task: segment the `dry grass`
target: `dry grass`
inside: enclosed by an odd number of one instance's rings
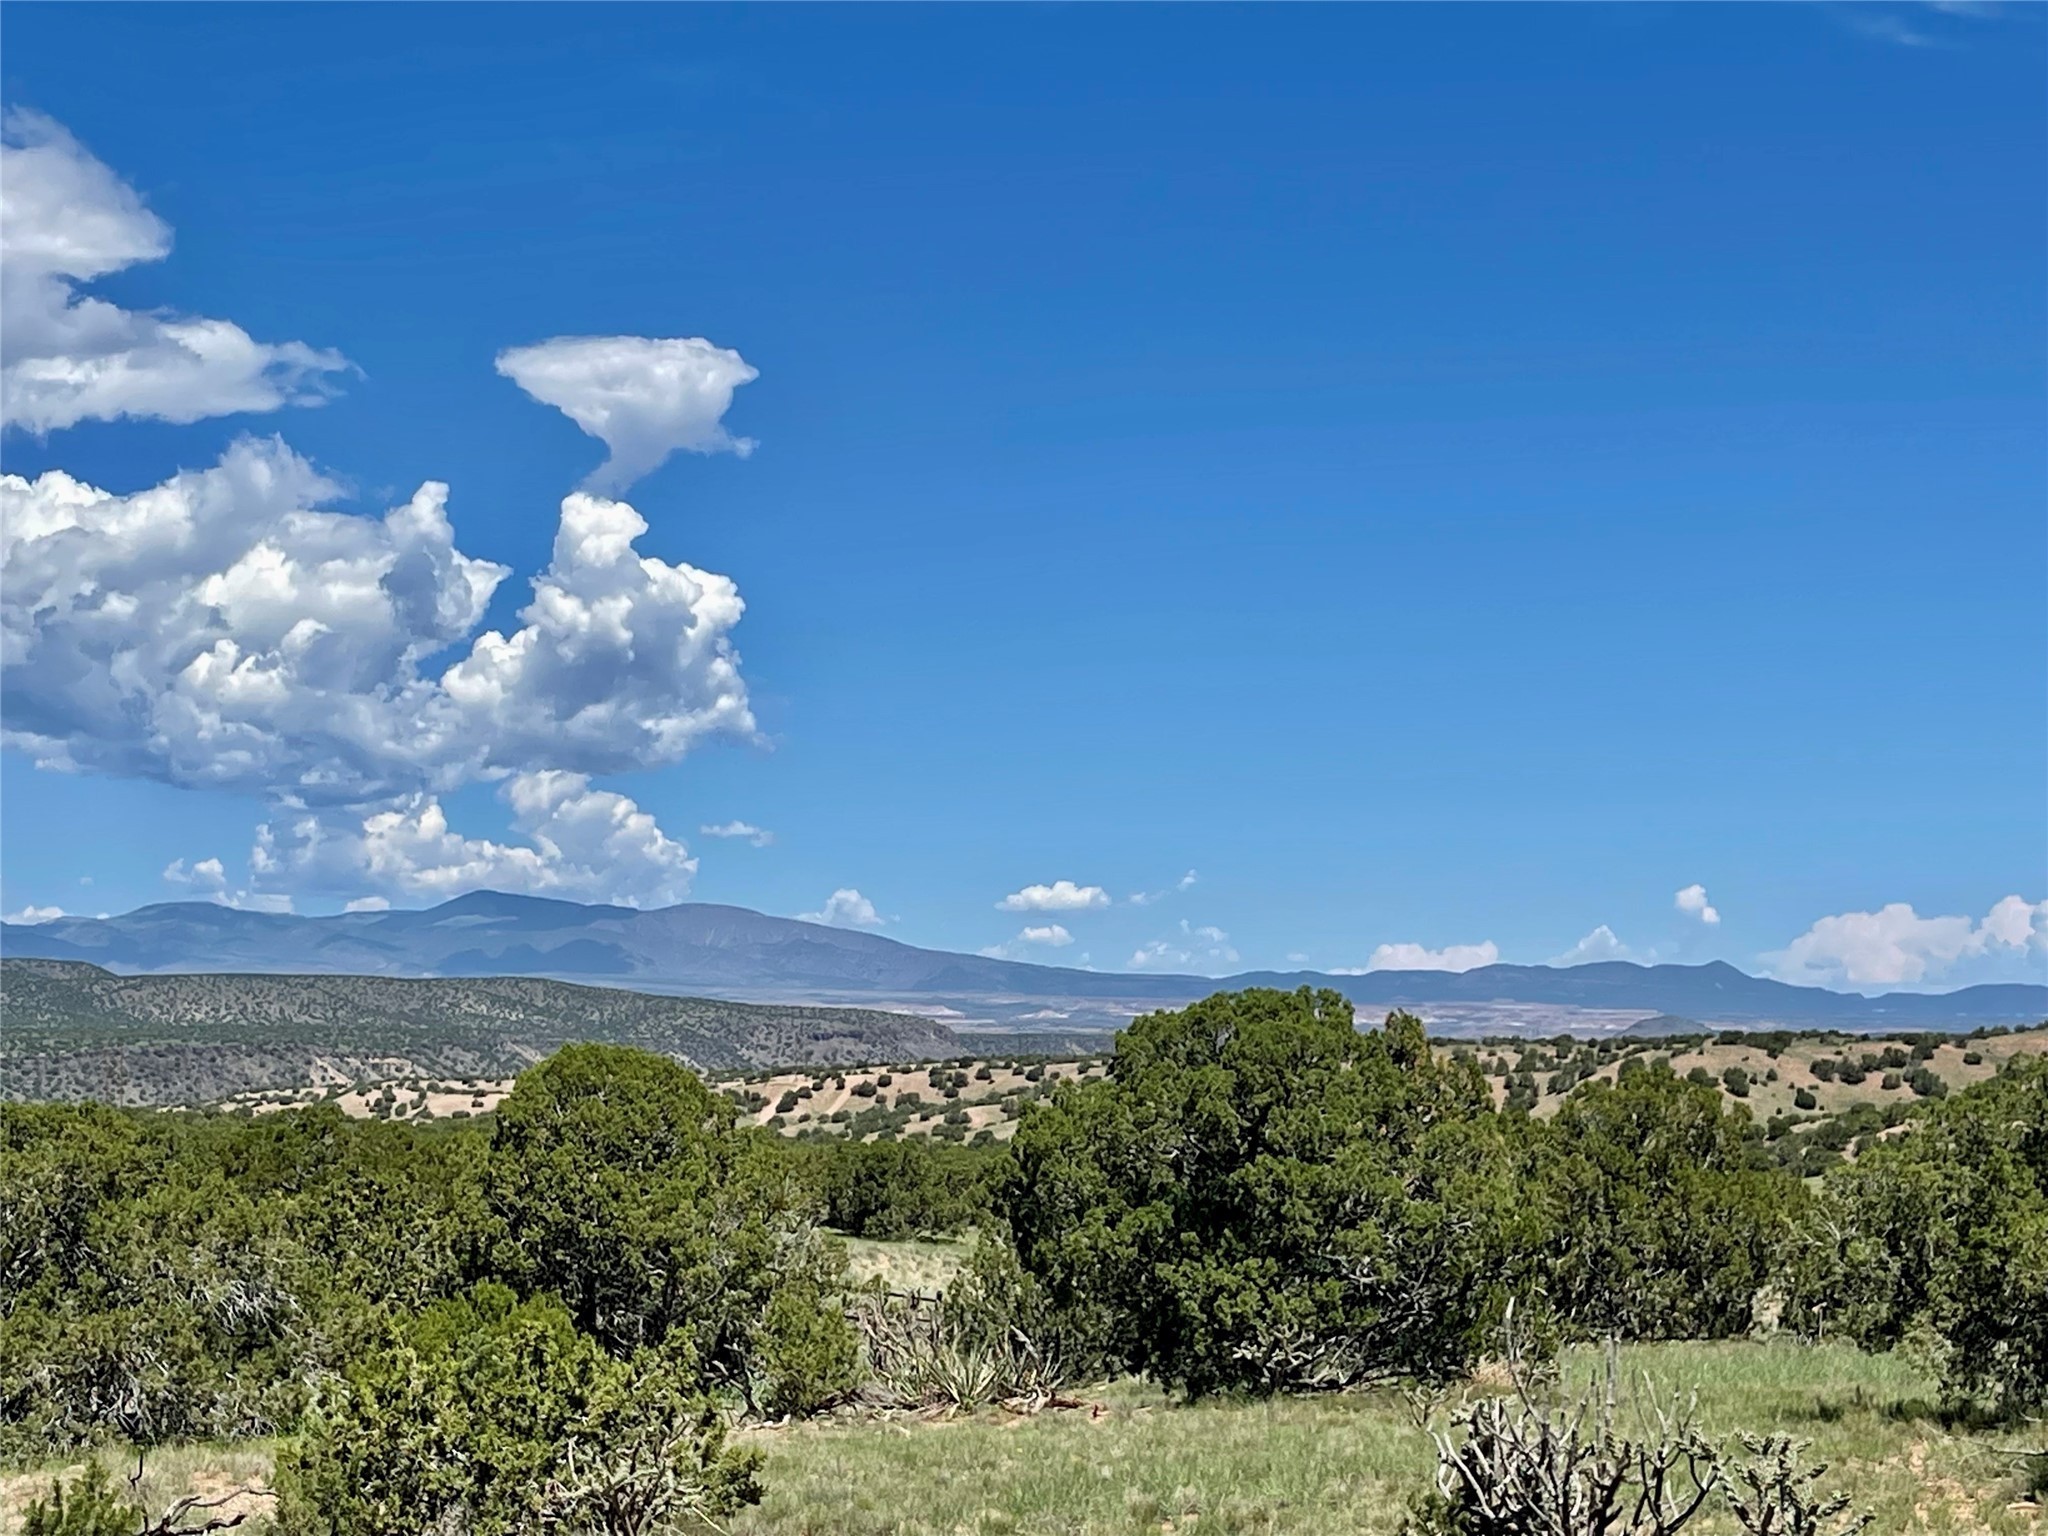
[[[858,1238],[844,1238],[850,1275],[856,1284],[878,1279],[889,1290],[929,1292],[944,1290],[954,1279],[975,1249],[976,1236],[971,1232],[960,1238],[884,1242]]]
[[[112,1447],[97,1454],[117,1491],[125,1494],[134,1486],[145,1509],[154,1515],[185,1495],[212,1497],[249,1490],[209,1513],[223,1517],[246,1514],[245,1530],[265,1524],[272,1502],[261,1494],[268,1488],[275,1457],[274,1448],[265,1441],[233,1445],[194,1444],[159,1447],[143,1456],[140,1484],[130,1484],[138,1466],[135,1452]],[[71,1478],[84,1469],[84,1458],[27,1472],[0,1473],[0,1534],[21,1531],[27,1508],[35,1500],[46,1497],[55,1477]]]

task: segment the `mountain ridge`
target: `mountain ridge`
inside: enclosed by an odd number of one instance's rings
[[[2048,1016],[2048,986],[1992,983],[1944,993],[1851,994],[1754,977],[1721,960],[1690,966],[1607,961],[1572,967],[1497,964],[1466,971],[1246,971],[1227,976],[1095,972],[923,948],[894,939],[710,902],[643,910],[477,891],[434,907],[313,917],[241,911],[206,902],[158,902],[112,918],[63,918],[39,925],[0,924],[0,955],[84,961],[121,974],[239,973],[384,977],[539,977],[657,992],[710,992],[735,999],[903,1008],[955,1021],[1021,1028],[1040,1018],[1062,1028],[1114,1026],[1146,1007],[1175,1006],[1216,991],[1250,986],[1335,987],[1361,1008],[1404,1006],[1438,1010],[1447,1024],[1623,1028],[1635,1016],[1670,1014],[1726,1026],[1965,1028],[1996,1023],[2035,1023]]]

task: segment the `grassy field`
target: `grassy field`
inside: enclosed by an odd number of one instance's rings
[[[1171,1532],[1300,1533],[1304,1536],[1394,1536],[1411,1496],[1430,1476],[1430,1445],[1407,1403],[1395,1394],[1181,1405],[1140,1383],[1121,1381],[1080,1394],[1085,1406],[1036,1415],[835,1420],[746,1433],[767,1452],[767,1500],[732,1523],[732,1536],[1155,1536]],[[1813,1441],[1813,1455],[1832,1464],[1828,1482],[1848,1490],[1884,1533],[2042,1533],[2048,1516],[2022,1499],[2010,1465],[1994,1449],[2026,1443],[2018,1432],[1969,1432],[1945,1425],[1931,1405],[1931,1381],[1897,1356],[1869,1357],[1844,1346],[1779,1343],[1639,1346],[1622,1351],[1623,1373],[1658,1394],[1698,1388],[1701,1425],[1715,1437],[1780,1430]],[[151,1479],[159,1489],[262,1481],[269,1459],[266,1447],[189,1448],[152,1455]],[[22,1507],[48,1481],[46,1473],[0,1477],[0,1530],[17,1529]],[[1570,1355],[1566,1373],[1587,1380],[1600,1368],[1597,1350]],[[133,1463],[110,1452],[108,1464],[124,1473]],[[1693,1529],[1728,1533],[1725,1520]]]
[[[945,1290],[973,1252],[977,1238],[971,1230],[961,1237],[896,1241],[844,1238],[850,1276],[857,1283],[878,1279],[889,1290],[931,1292]]]
[[[961,1421],[808,1425],[759,1435],[769,1451],[767,1501],[734,1524],[735,1536],[1000,1536],[1021,1533],[1154,1536],[1161,1532],[1310,1533],[1343,1536],[1398,1532],[1410,1497],[1431,1476],[1431,1445],[1405,1401],[1391,1394],[1180,1406],[1133,1382],[1088,1394],[1090,1407],[1023,1419],[983,1416]],[[1622,1351],[1625,1374],[1648,1377],[1653,1393],[1698,1387],[1702,1425],[1715,1437],[1780,1430],[1806,1439],[1882,1532],[2039,1532],[2045,1524],[2040,1507],[2022,1502],[2008,1464],[1991,1447],[2018,1443],[2013,1435],[1959,1433],[1944,1428],[1930,1404],[1931,1382],[1897,1357],[1867,1357],[1845,1346],[1806,1347],[1789,1343],[1643,1346]],[[1580,1376],[1599,1369],[1598,1352],[1583,1351],[1567,1363]],[[1726,1533],[1732,1525],[1711,1522],[1700,1530]]]

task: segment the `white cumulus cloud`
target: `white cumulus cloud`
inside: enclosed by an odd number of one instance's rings
[[[1642,961],[1646,958],[1618,939],[1609,926],[1603,924],[1597,926],[1567,951],[1548,962],[1554,966],[1566,967],[1591,963],[1613,961]]]
[[[387,897],[372,895],[353,898],[345,903],[343,911],[356,914],[385,912],[390,909],[391,903]]]
[[[296,342],[260,343],[231,321],[154,311],[133,311],[80,292],[80,286],[138,264],[160,261],[171,253],[171,231],[118,176],[50,118],[16,108],[0,120],[0,307],[7,321],[0,342],[0,418],[39,435],[86,420],[149,418],[185,423],[222,415],[317,403],[331,392],[330,377],[350,367],[341,354]]]
[[[1711,926],[1720,924],[1721,918],[1718,910],[1709,903],[1705,888],[1702,884],[1696,883],[1675,892],[1674,905],[1677,910],[1696,917],[1701,923]]]
[[[411,897],[488,887],[654,905],[682,898],[696,863],[630,800],[590,786],[589,775],[671,764],[711,735],[751,736],[755,727],[730,635],[745,608],[731,579],[639,553],[645,522],[631,506],[578,494],[565,499],[553,555],[511,631],[475,632],[507,569],[457,549],[444,486],[432,482],[379,518],[326,510],[336,488],[280,442],[240,440],[216,466],[122,496],[58,473],[0,477],[0,739],[46,766],[231,790],[267,799],[285,818],[253,865],[254,889],[233,891],[218,859],[174,865],[165,877],[230,905],[277,904],[288,886]],[[471,838],[449,830],[437,796],[477,781],[499,784],[521,842]]]
[[[1080,886],[1071,881],[1062,879],[1049,884],[1033,884],[1006,896],[996,904],[998,910],[1015,912],[1038,911],[1072,911],[1103,907],[1111,904],[1107,892],[1098,885]]]
[[[66,910],[58,906],[39,906],[30,904],[13,913],[4,915],[0,920],[11,924],[28,925],[38,925],[58,920],[67,916]]]
[[[1381,944],[1372,951],[1365,968],[1367,972],[1385,970],[1421,970],[1459,973],[1499,962],[1499,952],[1495,943],[1489,940],[1478,944],[1450,945],[1436,951],[1415,943]]]
[[[417,795],[400,806],[363,815],[330,810],[260,827],[251,857],[252,878],[257,886],[335,892],[362,891],[437,901],[483,889],[648,907],[673,904],[686,898],[698,864],[685,845],[665,835],[653,817],[625,795],[592,787],[587,776],[558,770],[541,770],[512,776],[499,790],[521,842],[468,836],[453,830],[437,797]]]
[[[174,860],[163,870],[163,879],[168,883],[216,893],[224,890],[228,881],[222,861],[216,856],[188,863],[184,858]]]
[[[1850,912],[1823,917],[1771,959],[1772,974],[1783,980],[1810,984],[1864,986],[1909,986],[1946,977],[1975,963],[2010,966],[2048,955],[2048,901],[2031,902],[2017,894],[1999,900],[1980,921],[1963,915],[1922,917],[1908,903],[1891,903],[1873,911]]]
[[[1012,941],[981,948],[978,952],[982,957],[1008,959],[1024,958],[1034,948],[1062,948],[1074,943],[1072,934],[1061,924],[1054,924],[1025,926]]]
[[[431,482],[379,519],[321,509],[336,489],[282,443],[241,440],[215,466],[130,495],[111,494],[54,471],[32,481],[0,475],[0,737],[45,765],[255,793],[311,805],[363,805],[546,769],[598,774],[671,763],[713,734],[752,735],[755,726],[730,636],[745,608],[730,578],[644,556],[634,547],[647,525],[631,506],[577,494],[565,499],[553,554],[513,632],[472,635],[507,568],[460,553],[447,512],[447,488]]]
[[[164,882],[192,890],[215,904],[241,910],[288,912],[293,909],[289,893],[278,891],[261,891],[244,886],[231,889],[225,867],[219,858],[208,858],[190,862],[181,858],[172,861],[163,871]]]
[[[505,351],[496,358],[496,370],[537,400],[560,409],[587,434],[605,443],[611,457],[584,482],[589,489],[620,491],[653,470],[677,451],[751,453],[754,441],[731,435],[721,423],[736,390],[759,375],[738,353],[700,338],[558,337]]]
[[[882,926],[884,922],[871,901],[854,888],[841,888],[834,891],[818,912],[798,913],[798,920],[835,926],[857,928]]]
[[[774,841],[774,833],[741,820],[735,819],[724,823],[700,825],[700,835],[721,839],[732,839],[743,840],[758,848],[770,846]]]

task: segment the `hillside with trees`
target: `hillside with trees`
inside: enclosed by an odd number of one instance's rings
[[[120,1104],[201,1104],[241,1094],[422,1075],[493,1078],[513,1076],[562,1045],[582,1041],[627,1044],[673,1057],[705,1071],[730,1072],[766,1064],[934,1057],[958,1050],[949,1029],[909,1015],[862,1009],[754,1004],[654,995],[533,978],[427,979],[334,975],[120,975],[77,961],[0,959],[0,1001],[7,1023],[0,1035],[0,1096],[18,1101],[91,1099]]]

